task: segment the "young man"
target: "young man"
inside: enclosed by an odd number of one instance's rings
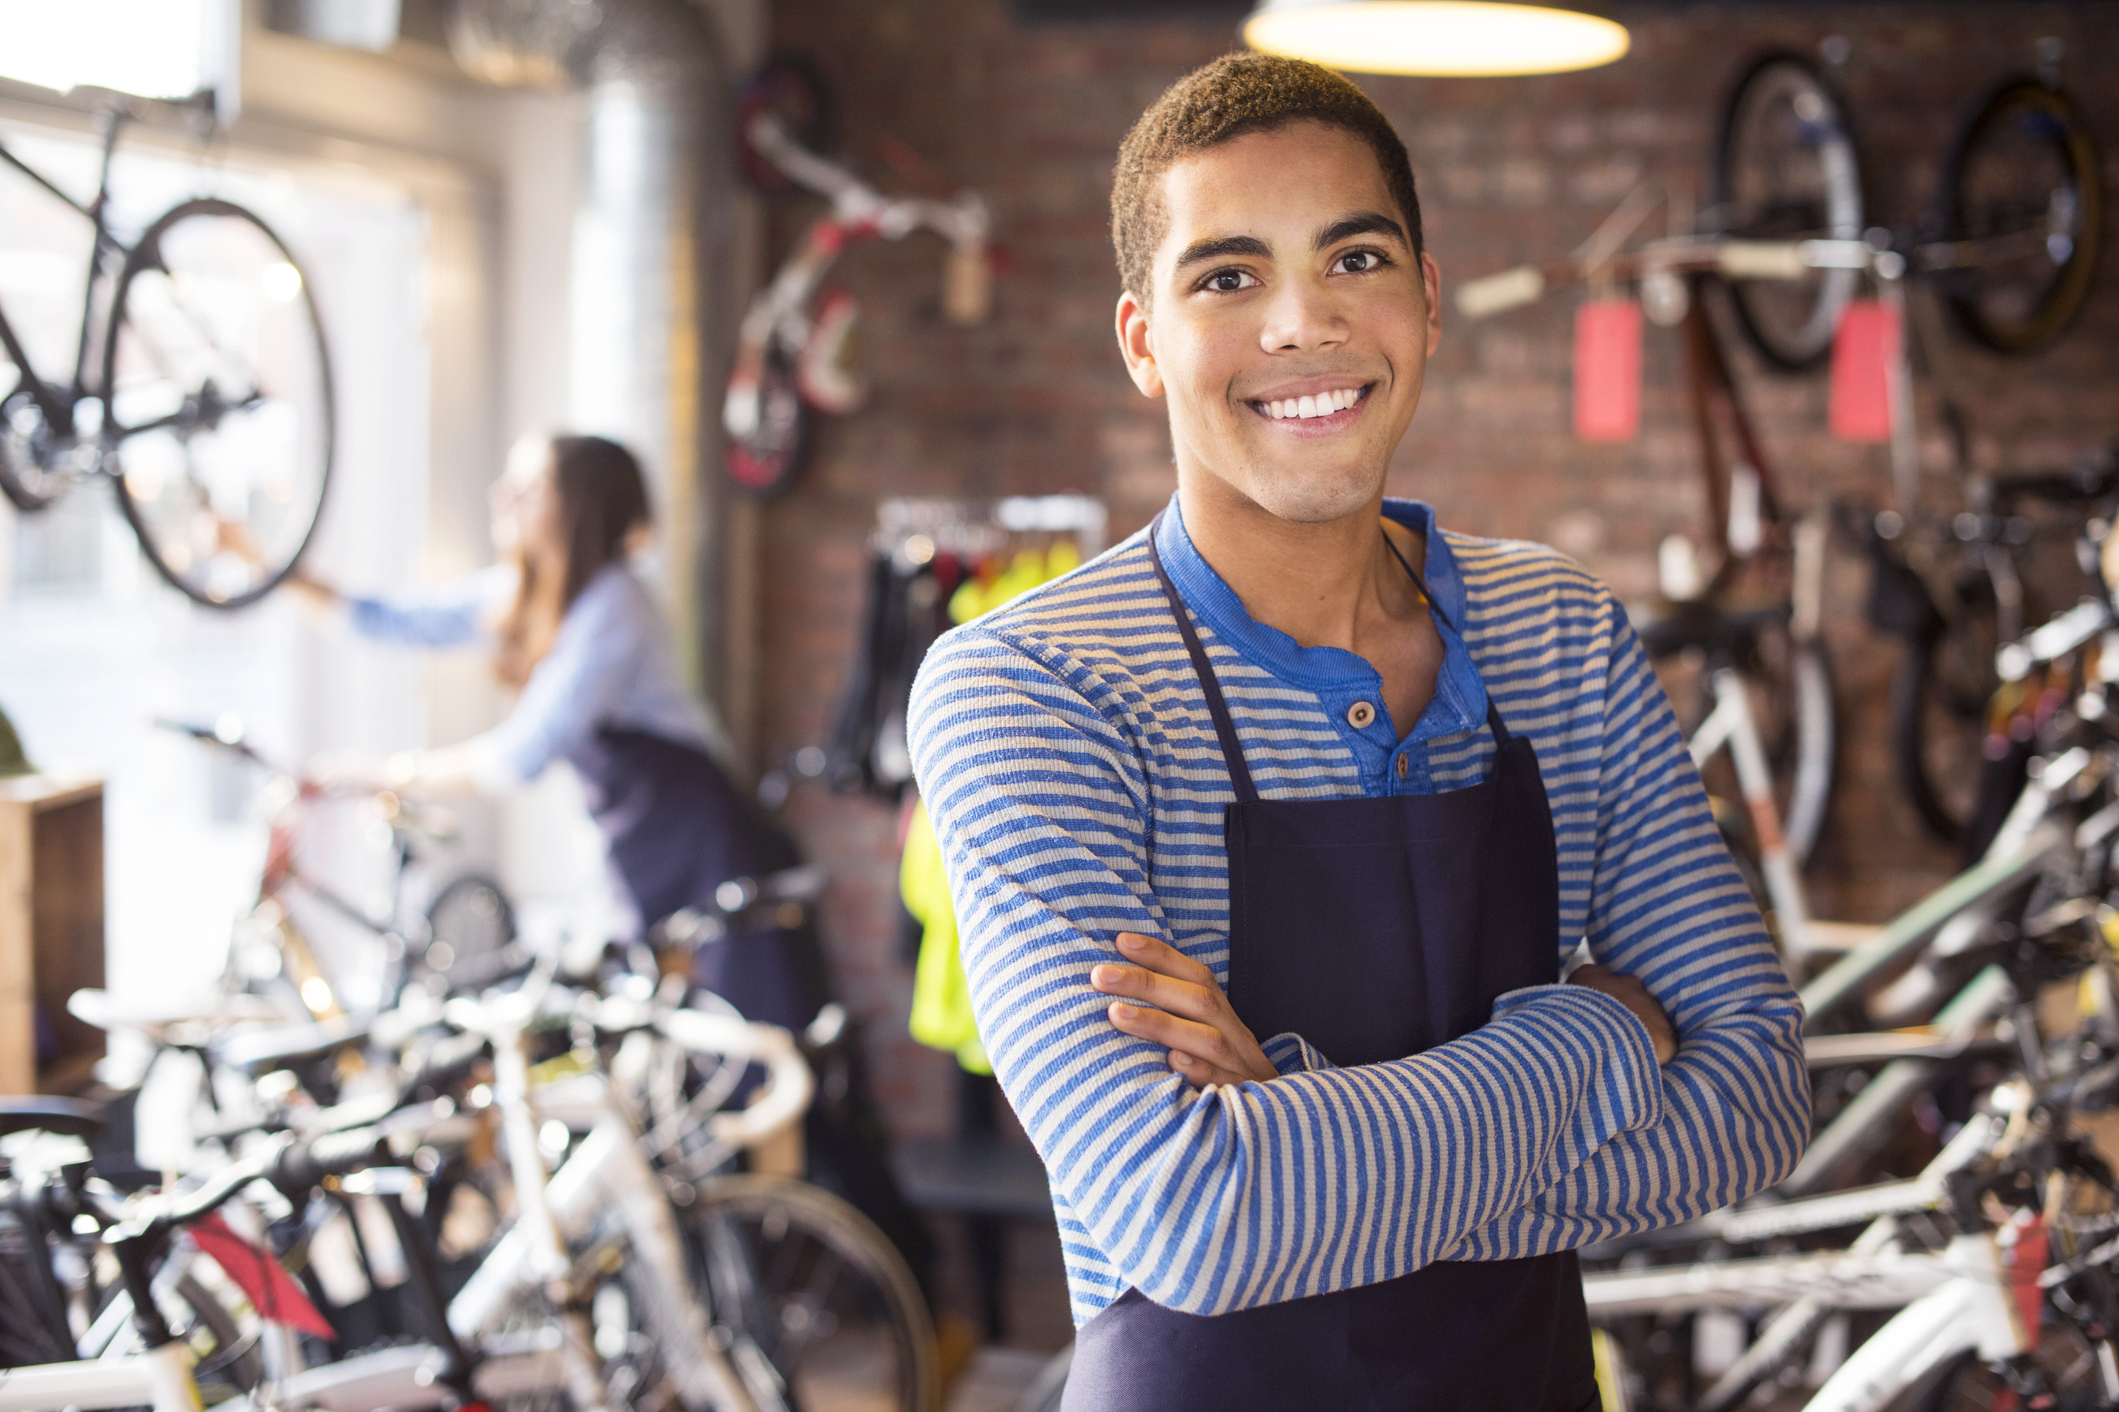
[[[1357,88],[1307,63],[1242,54],[1181,79],[1145,114],[1121,147],[1113,198],[1120,350],[1140,391],[1167,400],[1180,488],[1157,523],[1082,569],[939,642],[915,687],[913,735],[920,782],[949,860],[967,970],[987,1053],[1049,1170],[1080,1332],[1066,1406],[1102,1412],[1308,1408],[1579,1412],[1597,1402],[1574,1247],[1696,1216],[1773,1183],[1799,1157],[1809,1122],[1798,1006],[1716,829],[1676,724],[1623,612],[1604,586],[1550,549],[1440,531],[1430,507],[1381,495],[1440,335],[1439,290],[1403,145]],[[1563,962],[1583,941],[1600,963],[1559,984]]]

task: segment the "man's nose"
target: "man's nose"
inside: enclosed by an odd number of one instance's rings
[[[1274,288],[1265,303],[1260,341],[1265,352],[1306,351],[1328,346],[1345,339],[1345,320],[1333,292],[1318,281],[1299,279],[1284,281]]]

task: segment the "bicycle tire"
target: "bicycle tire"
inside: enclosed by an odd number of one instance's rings
[[[2033,234],[2042,220],[2048,234],[2042,250],[1993,266],[1947,271],[1941,285],[1961,329],[1984,346],[2002,354],[2026,354],[2057,338],[2079,317],[2094,284],[2103,235],[2101,160],[2095,141],[2070,97],[2033,77],[2002,82],[1978,107],[1959,132],[1944,165],[1940,185],[1938,222],[1951,242]],[[2042,178],[2064,184],[2046,187],[2042,211],[2032,186]]]
[[[1934,619],[1906,636],[1892,677],[1889,714],[1894,767],[1903,793],[1928,832],[1939,842],[1961,843],[1976,804],[1976,788],[1983,758],[1987,702],[1999,684],[1992,667],[1995,632],[1993,597],[1975,580],[1961,587],[1956,620]]]
[[[2065,1319],[2047,1319],[2035,1351],[2029,1355],[2055,1385],[2048,1389],[2059,1399],[2050,1405],[2062,1412],[2100,1412],[2111,1404],[2103,1394],[2095,1342]],[[1917,1404],[1918,1412],[1980,1412],[2003,1405],[2000,1396],[2006,1386],[1974,1351],[1963,1354],[1934,1379]]]
[[[796,141],[813,152],[829,148],[836,126],[832,92],[813,63],[802,57],[783,54],[771,56],[744,84],[738,96],[735,132],[739,170],[754,189],[769,196],[800,194],[803,188],[751,145],[747,133],[749,121],[759,112],[776,112]]]
[[[101,384],[106,396],[105,453],[116,479],[119,503],[148,560],[164,580],[202,606],[231,610],[257,602],[290,573],[313,537],[330,479],[336,438],[330,359],[311,284],[290,250],[266,222],[241,206],[213,197],[182,202],[156,219],[127,257],[116,283],[105,342]]]
[[[1075,1346],[1071,1341],[1044,1365],[1014,1407],[1013,1412],[1060,1412]]]
[[[704,1275],[715,1318],[752,1338],[787,1384],[793,1406],[831,1406],[830,1392],[850,1378],[872,1398],[880,1388],[899,1412],[938,1412],[941,1397],[932,1319],[909,1267],[879,1228],[844,1200],[806,1182],[756,1174],[709,1179],[677,1210]],[[824,1262],[807,1259],[805,1244],[820,1248],[867,1286],[834,1304],[828,1290],[819,1301],[813,1277]],[[867,1359],[879,1341],[894,1366],[879,1377]],[[850,1312],[875,1321],[873,1330],[855,1328],[835,1346],[829,1341],[848,1328]]]
[[[787,359],[775,349],[768,349],[759,372],[759,426],[750,436],[729,440],[725,464],[726,474],[738,489],[761,498],[773,499],[790,488],[807,450],[809,421],[813,414],[801,396]]]
[[[1710,170],[1712,201],[1721,234],[1742,240],[1859,239],[1864,229],[1863,182],[1858,151],[1841,98],[1815,64],[1793,53],[1777,52],[1756,59],[1740,74],[1722,108]],[[1859,290],[1859,270],[1825,270],[1798,281],[1731,281],[1732,300],[1745,335],[1771,366],[1790,373],[1815,368],[1829,355],[1841,313]]]
[[[513,906],[499,882],[483,874],[468,873],[452,878],[434,897],[425,910],[426,934],[418,965],[430,975],[439,976],[452,989],[466,980],[488,983],[498,966],[511,959],[502,955],[517,936]]]
[[[44,464],[63,445],[70,449],[71,440],[58,444],[48,437],[43,413],[25,385],[29,377],[25,372],[14,390],[0,400],[0,492],[22,513],[35,513],[47,507],[65,493],[73,478],[66,468]]]

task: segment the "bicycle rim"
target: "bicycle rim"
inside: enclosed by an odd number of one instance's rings
[[[1946,162],[1941,183],[1941,223],[1952,241],[2019,241],[2021,251],[1946,276],[1943,284],[1955,316],[1968,334],[1994,351],[2013,354],[2033,351],[2065,331],[2087,302],[2099,258],[2103,220],[2100,158],[2093,140],[2068,95],[2031,78],[2005,82],[1983,103],[1961,131]]]
[[[153,567],[170,584],[204,606],[232,609],[257,601],[291,571],[314,532],[333,464],[334,416],[329,359],[310,284],[278,236],[255,215],[228,202],[204,198],[175,206],[148,229],[120,274],[105,346],[106,447],[116,466],[119,501]]]
[[[680,1214],[703,1264],[717,1322],[740,1325],[788,1385],[790,1404],[808,1409],[848,1405],[913,1412],[933,1412],[940,1406],[932,1322],[913,1275],[880,1230],[846,1202],[805,1182],[761,1176],[737,1176],[707,1181]],[[879,1390],[892,1400],[877,1402]]]
[[[1791,661],[1792,731],[1780,770],[1785,782],[1783,834],[1798,864],[1808,860],[1825,825],[1836,776],[1836,721],[1833,680],[1828,659],[1820,643],[1810,642],[1796,645]]]
[[[1712,167],[1713,200],[1720,232],[1735,239],[1784,241],[1807,238],[1858,239],[1863,231],[1864,209],[1859,159],[1842,102],[1813,64],[1793,54],[1771,54],[1756,61],[1741,75],[1724,106]],[[1801,280],[1733,281],[1732,298],[1747,336],[1772,365],[1791,372],[1814,367],[1828,355],[1841,313],[1859,288],[1858,270],[1815,270]]]

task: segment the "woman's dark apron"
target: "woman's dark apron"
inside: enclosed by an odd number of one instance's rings
[[[643,932],[683,907],[711,907],[720,884],[738,878],[762,879],[801,862],[793,842],[744,798],[710,757],[698,749],[641,731],[602,727],[586,750],[571,757],[585,784],[591,812],[607,840],[610,862],[638,911]],[[738,929],[700,946],[694,961],[694,981],[731,1002],[747,1018],[800,1030],[828,998],[819,945],[805,910],[805,921],[789,928],[767,924]]]
[[[1209,662],[1149,531],[1150,552],[1206,698],[1238,797],[1224,815],[1230,902],[1228,995],[1237,1014],[1259,1038],[1295,1031],[1340,1067],[1400,1059],[1464,1035],[1486,1022],[1498,995],[1558,978],[1557,864],[1550,813],[1531,742],[1511,734],[1490,702],[1487,717],[1498,750],[1487,782],[1447,793],[1320,801],[1261,800]],[[1324,1408],[1347,1412],[1583,1412],[1598,1401],[1577,1259],[1561,1253],[1519,1260],[1438,1263],[1382,1283],[1211,1317],[1175,1312],[1130,1289],[1081,1329],[1063,1406],[1069,1412],[1229,1412]]]

